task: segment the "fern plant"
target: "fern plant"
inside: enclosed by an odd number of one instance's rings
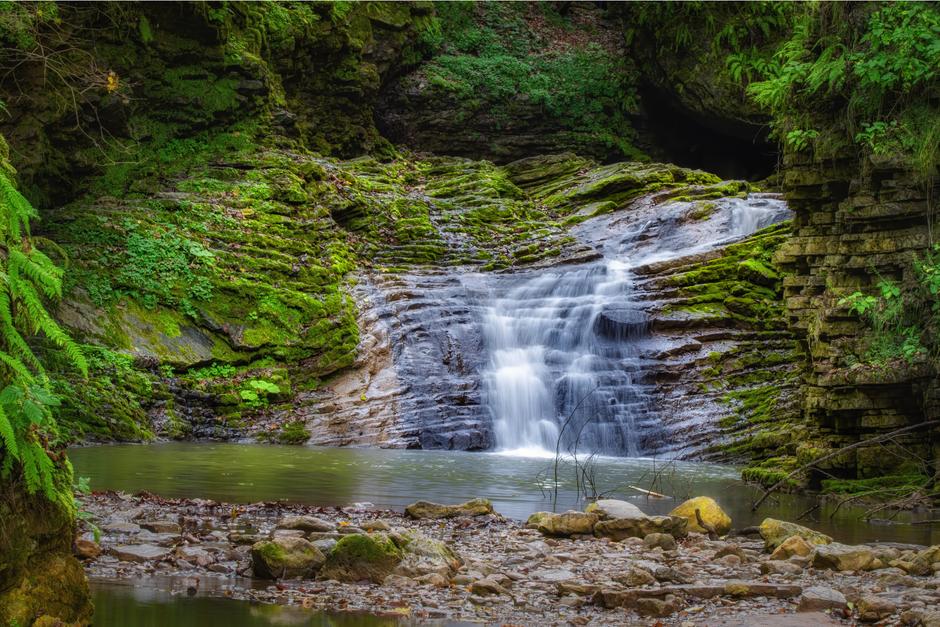
[[[57,431],[52,410],[59,401],[50,391],[49,380],[41,362],[29,341],[31,337],[41,335],[63,350],[75,367],[85,375],[88,366],[79,347],[49,314],[45,303],[61,296],[63,271],[50,258],[37,248],[29,230],[30,220],[37,216],[35,209],[17,190],[13,182],[14,172],[6,160],[6,145],[0,137],[0,373],[2,384],[0,391],[0,475],[5,479],[21,477],[27,493],[39,493],[69,508],[74,507],[71,492],[71,469],[63,455],[55,450]]]

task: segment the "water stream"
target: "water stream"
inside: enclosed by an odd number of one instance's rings
[[[656,452],[645,442],[661,442],[659,417],[652,412],[649,387],[642,382],[644,370],[654,366],[642,359],[637,348],[647,332],[646,304],[633,290],[633,268],[708,251],[749,235],[789,216],[784,201],[773,196],[753,195],[746,199],[728,198],[714,202],[714,211],[705,220],[688,220],[689,202],[642,205],[625,214],[588,222],[577,234],[602,252],[602,259],[593,263],[518,273],[497,281],[482,320],[487,361],[482,374],[483,402],[492,417],[497,448],[510,454],[553,454],[559,444],[562,451],[632,456]]]

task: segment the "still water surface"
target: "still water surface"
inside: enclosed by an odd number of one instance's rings
[[[139,587],[108,582],[92,581],[91,586],[95,608],[94,627],[294,627],[402,627],[413,623],[402,619],[364,614],[315,612],[294,606],[270,605],[203,596],[189,597],[166,578],[141,581]],[[421,621],[422,625],[453,627],[460,624],[446,621]]]
[[[500,514],[522,520],[535,511],[552,509],[552,459],[484,453],[387,449],[319,448],[227,443],[162,443],[146,445],[109,445],[73,449],[69,454],[78,476],[89,477],[94,490],[148,491],[168,497],[195,497],[240,503],[276,499],[323,506],[344,506],[360,503],[399,510],[419,499],[450,503],[477,497],[489,498]],[[756,514],[749,510],[760,491],[741,482],[736,468],[722,465],[613,457],[597,459],[594,477],[598,490],[635,503],[648,514],[668,513],[681,499],[702,494],[714,497],[732,517],[736,528],[757,524],[766,516],[792,520],[819,504],[813,497],[785,495],[769,499]],[[844,506],[830,518],[835,504],[825,503],[801,522],[831,535],[840,542],[853,543],[879,540],[925,544],[940,544],[940,529],[936,525],[876,524],[861,521],[862,510]],[[584,506],[577,498],[573,466],[566,462],[559,467],[558,511]],[[670,499],[651,499],[629,488],[633,485],[670,495]],[[899,519],[907,522],[913,518],[906,514]]]

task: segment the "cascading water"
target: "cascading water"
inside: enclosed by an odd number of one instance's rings
[[[677,202],[639,207],[626,216],[616,215],[586,223],[579,234],[604,252],[602,260],[593,263],[504,276],[497,283],[482,323],[488,360],[483,373],[483,401],[492,416],[497,448],[522,454],[553,454],[559,442],[562,452],[584,452],[634,456],[646,452],[645,440],[654,439],[659,422],[651,410],[648,384],[643,383],[644,370],[651,365],[639,349],[648,327],[644,304],[633,289],[633,267],[699,253],[741,238],[788,216],[783,200],[756,194],[747,199],[719,199],[713,214],[706,219],[689,223],[689,203]]]

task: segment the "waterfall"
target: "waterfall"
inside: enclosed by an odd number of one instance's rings
[[[690,203],[672,202],[639,210],[628,216],[616,214],[584,224],[579,236],[602,251],[603,259],[587,264],[530,271],[499,277],[484,313],[483,328],[486,358],[483,376],[483,401],[493,421],[497,449],[523,455],[553,455],[560,438],[561,451],[634,456],[644,454],[643,436],[656,430],[658,421],[651,408],[649,389],[642,376],[651,365],[637,347],[647,334],[648,320],[643,301],[635,293],[631,268],[698,253],[735,241],[788,216],[784,201],[767,195],[753,195],[746,199],[727,198],[715,201],[717,208],[708,219],[689,221]]]

